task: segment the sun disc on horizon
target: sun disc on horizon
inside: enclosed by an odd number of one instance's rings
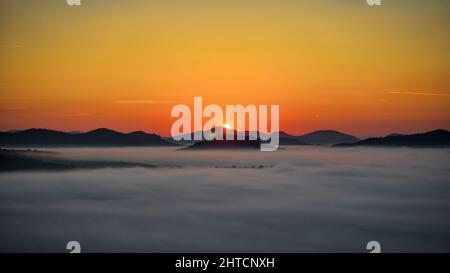
[[[227,129],[231,129],[231,125],[227,123],[226,122],[223,126],[223,128]]]

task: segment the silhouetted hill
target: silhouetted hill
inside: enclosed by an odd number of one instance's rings
[[[223,129],[223,140],[210,140],[212,141],[205,140],[197,141],[190,146],[189,146],[184,149],[195,150],[208,150],[215,149],[222,150],[220,149],[229,150],[252,149],[259,150],[261,142],[258,132],[256,136],[257,140],[249,140],[250,131],[243,132],[245,135],[245,140],[237,140],[237,136],[238,132],[234,130],[229,130],[229,132],[234,134],[234,140],[226,140],[227,129]],[[205,131],[204,134],[214,134],[215,128],[209,131]]]
[[[397,147],[450,147],[450,132],[448,131],[439,129],[439,130],[430,131],[430,132],[416,134],[406,135],[390,135],[385,137],[371,138],[366,139],[352,144],[339,144],[334,146],[340,147],[359,146],[374,146]]]
[[[192,145],[183,149],[190,150],[238,150],[242,149],[259,150],[260,148],[260,140],[216,140],[208,141],[204,140],[206,141],[201,141],[197,142]]]
[[[394,133],[390,133],[392,134],[388,134],[386,137],[398,136],[402,136],[405,134]]]
[[[186,145],[184,146],[192,145],[197,142],[202,141],[204,141],[204,138],[202,134],[202,140],[194,140],[194,132],[186,134],[184,134],[179,136],[183,139],[180,140],[176,140],[171,137],[165,138],[166,141],[177,145]],[[203,135],[204,134],[209,134],[214,132],[214,129],[207,131],[203,131]],[[196,132],[200,132],[202,131],[198,131]],[[223,129],[224,131],[226,130],[224,129]]]
[[[234,130],[230,130],[234,135],[234,140],[226,140],[227,129],[219,127],[212,129],[208,131],[203,131],[202,140],[198,141],[194,141],[191,145],[185,148],[187,150],[209,150],[214,149],[219,150],[224,149],[228,150],[239,149],[259,149],[259,141],[257,140],[252,141],[246,140],[239,140],[241,141],[236,140],[237,136],[237,132]],[[223,129],[223,140],[215,140],[207,141],[209,140],[204,140],[204,136],[209,134],[213,134],[219,129]],[[191,140],[194,136],[194,133],[191,134]]]
[[[291,135],[283,131],[279,131],[279,144],[282,145],[332,145],[340,143],[353,143],[361,140],[356,137],[336,131],[332,130],[321,130],[298,136]],[[200,141],[194,141],[193,139],[194,133],[190,133],[191,140],[186,140],[176,141],[170,138],[169,137],[168,141],[179,144],[184,145],[191,145]],[[209,131],[205,131],[204,134],[210,134],[214,132],[214,130]],[[249,132],[247,130],[245,133],[247,140],[248,138]],[[265,133],[258,132],[258,138]],[[233,131],[235,134],[236,136],[236,131]]]
[[[279,141],[280,145],[310,145],[310,143],[307,143],[300,139],[299,138],[298,136],[294,136],[287,133],[283,131],[280,131],[279,134]]]
[[[88,146],[92,147],[99,146],[125,146],[164,146],[173,145],[162,139],[159,135],[153,134],[148,134],[144,132],[134,132],[127,134],[104,128],[101,128],[84,133],[80,133],[76,134],[46,129],[32,129],[16,132],[0,132],[0,145],[4,147],[58,147],[79,147]]]
[[[353,143],[361,140],[354,136],[346,134],[333,130],[318,130],[320,131],[315,131],[304,135],[298,136],[297,139],[305,143],[316,145],[332,145],[340,143]]]
[[[293,136],[286,133],[280,130],[279,135],[279,144],[282,145],[309,145],[309,144],[299,140],[297,136]],[[175,143],[179,145],[192,145],[197,142],[204,141],[203,137],[202,140],[198,141],[193,140],[194,138],[194,133],[190,133],[191,140],[185,140],[175,141],[175,140],[171,138],[167,138],[166,140],[172,143]],[[257,138],[260,139],[260,136],[264,136],[264,139],[267,139],[267,134],[262,132],[256,132],[257,134]],[[208,131],[204,131],[203,134],[214,134],[215,130],[216,129],[213,129]],[[247,140],[250,133],[249,131],[245,131],[246,140]],[[233,131],[235,136],[237,134],[235,130],[231,130]],[[225,133],[225,131],[227,129],[223,129]]]
[[[139,167],[152,168],[157,167],[153,165],[131,162],[105,161],[89,161],[85,160],[81,161],[62,159],[54,156],[54,152],[39,151],[33,150],[8,150],[0,149],[0,172],[16,171],[37,170],[58,171],[78,169],[87,169],[110,168],[120,168]]]

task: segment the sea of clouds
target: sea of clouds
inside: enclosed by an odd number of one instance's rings
[[[367,252],[366,245],[368,241],[379,241],[384,252],[450,252],[450,149],[364,148],[286,147],[280,151],[269,153],[254,151],[179,151],[173,148],[59,149],[57,157],[80,160],[112,160],[145,163],[160,166],[156,168],[108,168],[92,170],[9,172],[0,174],[0,252],[67,252],[65,246],[68,241],[80,241],[83,252]]]

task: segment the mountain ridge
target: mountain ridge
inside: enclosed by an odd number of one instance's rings
[[[335,144],[344,143],[351,143],[356,142],[361,140],[354,136],[347,134],[334,130],[318,130],[306,134],[300,135],[293,135],[288,133],[284,131],[278,131],[279,135],[280,145],[328,145],[330,146]],[[191,140],[185,140],[175,141],[172,137],[167,138],[170,142],[182,144],[187,145],[191,145],[200,140],[195,141],[193,138],[194,132],[180,136],[191,136]],[[210,134],[213,130],[203,131],[204,134]],[[261,132],[257,132],[258,136],[265,133]],[[248,135],[250,131],[245,131],[245,134]],[[203,136],[200,141],[204,140]],[[235,135],[237,133],[233,130]]]
[[[383,137],[376,137],[368,138],[351,144],[345,143],[333,145],[336,147],[349,147],[360,146],[383,147],[446,147],[450,147],[450,132],[443,129],[436,129],[428,132],[405,135],[393,134]]]
[[[9,147],[43,147],[47,146],[54,147],[106,147],[110,146],[114,147],[153,146],[170,146],[191,145],[199,141],[184,142],[182,141],[177,142],[170,138],[164,138],[156,134],[147,133],[143,131],[135,131],[128,133],[124,133],[106,128],[99,128],[85,132],[74,133],[42,128],[31,128],[26,130],[16,131],[0,132],[0,146]],[[412,134],[392,134],[382,137],[371,137],[362,140],[351,135],[334,130],[319,130],[298,136],[290,134],[284,131],[279,131],[280,145],[323,145],[340,147],[359,146],[398,146],[421,147],[450,147],[450,132],[443,129],[438,129],[427,132]],[[217,145],[221,147],[235,146],[238,147],[246,145],[236,145],[217,143],[212,143],[204,146],[212,146]],[[258,132],[258,142],[261,141],[259,137],[264,133]],[[247,140],[249,132],[247,130],[245,133]],[[235,137],[237,133],[233,130]],[[252,142],[251,147],[255,146]]]
[[[87,132],[74,134],[69,132],[64,132],[50,129],[36,128],[30,128],[30,129],[14,132],[0,132],[0,145],[6,147],[10,146],[25,147],[44,147],[48,146],[53,147],[114,147],[153,146],[170,146],[175,145],[166,141],[160,136],[156,134],[149,134],[142,131],[138,132],[124,133],[105,128],[98,128]]]

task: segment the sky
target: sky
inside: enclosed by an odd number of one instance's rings
[[[170,117],[170,109],[177,104],[193,105],[193,96],[202,96],[204,104],[280,104],[280,129],[294,135],[320,129],[335,129],[362,137],[399,133],[421,132],[438,128],[450,129],[450,2],[445,0],[384,0],[381,7],[369,7],[364,0],[333,1],[255,0],[200,1],[164,0],[82,0],[82,6],[68,6],[65,0],[1,0],[0,5],[0,130],[35,128],[84,131],[104,127],[126,132],[140,130],[168,135],[175,119]]]

